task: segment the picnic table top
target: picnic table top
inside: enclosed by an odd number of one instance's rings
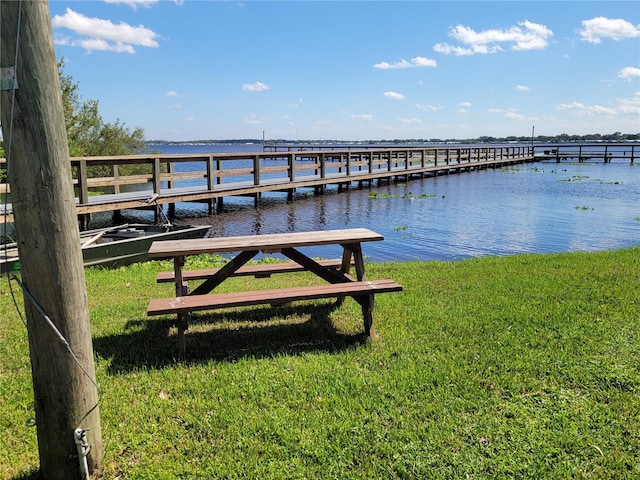
[[[267,252],[287,248],[335,244],[351,244],[369,241],[380,241],[385,238],[380,234],[365,228],[354,228],[352,229],[330,230],[272,234],[191,239],[160,241],[153,242],[148,252],[149,258],[165,258],[208,253],[217,253],[261,250]]]

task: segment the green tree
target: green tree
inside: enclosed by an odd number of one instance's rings
[[[145,134],[143,129],[137,128],[131,130],[122,123],[119,119],[112,123],[105,123],[99,112],[99,105],[97,100],[91,100],[83,101],[79,93],[79,86],[70,75],[64,74],[64,59],[58,65],[69,150],[71,156],[97,156],[126,155],[146,152]]]

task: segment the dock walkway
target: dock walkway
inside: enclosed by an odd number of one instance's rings
[[[492,146],[419,147],[326,149],[307,150],[292,148],[282,151],[172,155],[160,154],[113,157],[75,157],[70,159],[76,196],[76,210],[82,225],[88,225],[90,214],[107,211],[118,212],[125,209],[152,208],[168,204],[170,214],[179,202],[207,202],[210,213],[222,208],[224,198],[232,196],[252,196],[257,206],[262,194],[269,192],[286,192],[289,198],[293,198],[296,190],[308,188],[320,195],[328,185],[337,185],[339,189],[348,189],[355,183],[360,187],[373,182],[385,182],[505,166],[547,160],[587,159],[600,158],[607,162],[618,155],[615,150],[603,145],[601,150],[569,148],[563,146],[491,145]],[[11,204],[0,205],[0,219],[12,220]],[[90,177],[91,167],[107,167],[110,176]],[[640,148],[630,147],[630,156],[624,155],[632,164]],[[0,195],[10,193],[8,183],[0,183]],[[0,160],[0,169],[4,168],[4,160]],[[131,174],[132,168],[141,173]]]

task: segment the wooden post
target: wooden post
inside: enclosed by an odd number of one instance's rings
[[[78,196],[80,204],[87,204],[89,196],[88,191],[88,186],[87,182],[88,178],[86,160],[80,160],[77,169],[78,192]],[[85,230],[89,228],[91,214],[83,214],[78,217],[81,230]]]
[[[166,166],[168,176],[167,187],[169,189],[173,189],[174,185],[173,175],[175,170],[175,164],[171,161],[167,161]],[[175,218],[175,203],[168,203],[167,210],[167,217],[171,219]],[[154,218],[156,223],[162,222],[161,216],[159,210],[165,208],[158,203],[154,213]]]
[[[319,153],[317,159],[319,160],[320,164],[320,178],[325,179],[326,177],[326,161],[325,154],[323,153]]]
[[[37,0],[24,2],[0,1],[0,18],[2,23],[0,59],[2,66],[15,66],[17,89],[1,91],[1,112],[4,144],[7,149],[9,178],[20,259],[31,363],[41,479],[84,479],[74,433],[76,428],[82,428],[91,447],[86,457],[89,471],[93,471],[102,461],[103,451],[93,353],[84,273],[60,87],[52,34],[51,19],[47,1]]]
[[[289,179],[292,183],[295,179],[295,174],[296,176],[295,169],[295,153],[290,153],[287,155],[288,161]]]
[[[261,178],[260,167],[260,155],[256,154],[253,159],[253,179],[254,185],[260,185]]]

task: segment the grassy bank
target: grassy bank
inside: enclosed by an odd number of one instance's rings
[[[102,391],[100,408],[106,453],[103,479],[289,478],[637,478],[640,474],[640,247],[612,252],[514,256],[461,261],[369,265],[368,278],[393,278],[405,286],[405,292],[377,296],[374,318],[378,339],[364,342],[358,305],[350,299],[337,309],[328,301],[300,307],[230,311],[197,315],[187,335],[188,362],[175,362],[175,333],[168,318],[146,319],[145,310],[150,297],[172,295],[170,285],[155,285],[155,273],[170,268],[168,263],[154,262],[113,271],[87,270],[87,278],[98,380]],[[14,311],[5,278],[0,285],[0,478],[33,478],[38,464],[35,429],[24,426],[33,409],[26,329]],[[291,277],[279,276],[265,281],[291,284]],[[296,281],[307,283],[311,278],[298,274]],[[237,287],[250,280],[239,278]]]

